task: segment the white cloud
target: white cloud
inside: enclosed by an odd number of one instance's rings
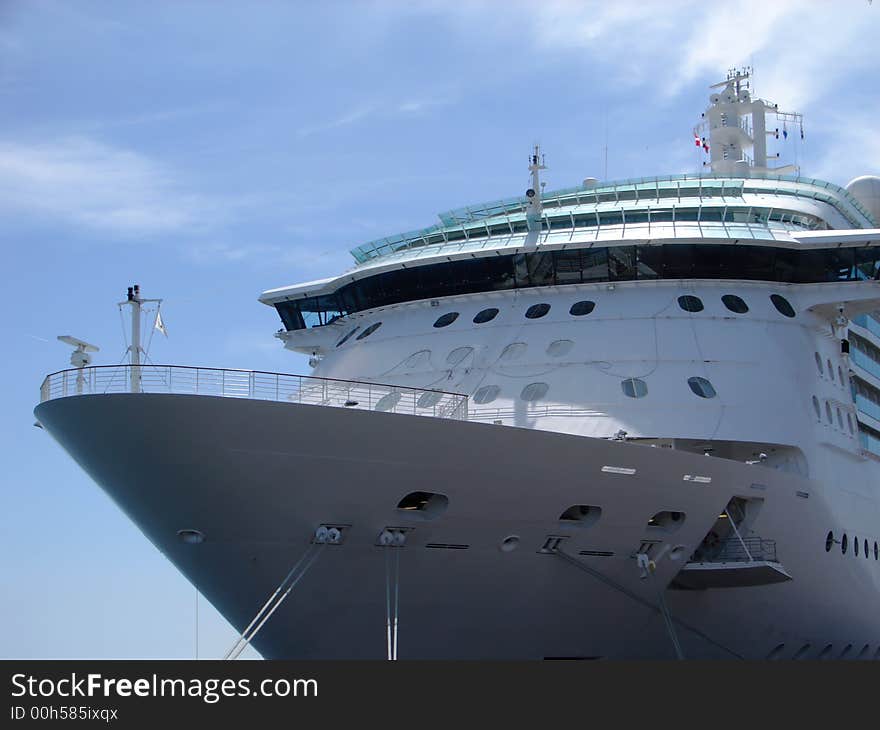
[[[109,232],[125,234],[154,234],[193,228],[203,225],[207,219],[206,202],[202,198],[184,191],[168,168],[142,154],[130,150],[109,146],[85,137],[71,137],[51,142],[36,144],[0,141],[0,208],[20,213],[47,215],[62,221]]]

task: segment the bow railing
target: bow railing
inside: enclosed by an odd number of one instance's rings
[[[259,371],[168,365],[115,365],[63,370],[46,376],[41,386],[41,402],[77,395],[117,393],[164,393],[252,399],[410,414],[462,420],[468,419],[468,396],[457,393],[361,381],[353,381]]]

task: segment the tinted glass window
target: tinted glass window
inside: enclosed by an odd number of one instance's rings
[[[337,343],[336,347],[339,347],[349,340],[360,328],[359,326],[351,330]]]
[[[497,308],[488,308],[481,311],[473,318],[473,322],[477,324],[485,323],[490,321],[498,315],[499,311]]]
[[[821,414],[819,402],[817,396],[812,396],[812,402],[814,410],[818,419],[821,420]]]
[[[681,309],[690,312],[698,312],[703,310],[704,306],[702,302],[698,297],[691,295],[683,295],[678,297],[678,303]]]
[[[821,357],[818,352],[814,352],[814,356],[817,368],[820,375],[824,375],[824,369]]]
[[[356,339],[358,340],[362,340],[369,336],[377,330],[382,324],[381,322],[377,322],[371,325],[358,335]]]
[[[549,384],[541,382],[536,382],[525,386],[521,393],[521,399],[528,402],[533,402],[539,400],[545,396],[549,389]]]
[[[446,327],[454,322],[458,318],[459,314],[456,312],[449,312],[442,315],[434,322],[433,327],[438,328]]]
[[[791,318],[795,317],[795,311],[787,299],[778,294],[774,294],[770,297],[772,302],[778,311],[785,316]]]
[[[570,314],[574,316],[583,316],[591,313],[595,309],[595,304],[593,301],[585,300],[574,303],[569,310]]]
[[[848,536],[844,533],[841,543],[841,550],[842,554],[846,554],[848,550]]]
[[[621,387],[625,396],[632,398],[640,398],[646,396],[648,391],[645,381],[637,378],[631,378],[621,381]]]
[[[550,305],[546,303],[539,303],[529,307],[525,314],[525,317],[531,319],[536,319],[545,316],[550,310]]]
[[[444,393],[437,391],[426,391],[417,399],[417,407],[422,408],[427,408],[435,406],[441,399]]]
[[[825,546],[826,552],[830,552],[834,541],[833,531],[832,533],[830,530],[826,538]]]
[[[716,392],[710,381],[701,377],[692,377],[688,379],[688,384],[691,390],[698,396],[704,398],[712,398],[716,396]]]
[[[561,357],[569,353],[573,346],[574,342],[570,340],[557,340],[549,344],[546,351],[551,357]]]
[[[722,296],[722,301],[727,309],[735,313],[743,314],[748,312],[749,308],[743,299],[738,296],[729,294]]]
[[[479,388],[473,395],[473,401],[478,404],[486,404],[495,400],[500,392],[500,387],[496,385],[488,385]]]

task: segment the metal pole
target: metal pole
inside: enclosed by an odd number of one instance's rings
[[[131,310],[131,337],[130,360],[130,391],[133,393],[141,392],[141,381],[140,362],[141,345],[140,341],[141,309],[141,301],[139,297],[135,297],[130,300]]]

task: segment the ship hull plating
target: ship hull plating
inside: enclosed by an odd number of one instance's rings
[[[60,398],[38,405],[35,416],[155,544],[237,629],[242,630],[308,547],[320,524],[344,525],[342,545],[323,545],[313,566],[257,636],[254,645],[267,658],[384,658],[386,651],[386,550],[398,551],[400,563],[399,658],[673,658],[673,645],[657,605],[664,594],[687,658],[826,656],[873,657],[880,647],[875,561],[825,552],[825,534],[835,529],[822,484],[769,468],[637,444],[487,424],[317,406],[189,395],[115,394]],[[792,579],[770,585],[673,591],[668,587],[733,496],[761,501],[750,530],[776,542],[778,559]],[[433,519],[396,508],[403,495],[416,491],[444,494],[449,506]],[[588,526],[560,521],[560,515],[573,504],[601,507],[601,517]],[[647,540],[655,542],[656,575],[641,579],[634,555]],[[376,541],[385,527],[408,527],[405,547],[383,549]],[[649,526],[651,517],[665,510],[685,513],[680,523],[668,528]],[[559,547],[590,570],[543,549],[549,537],[562,537]],[[179,530],[198,530],[206,536],[202,544],[186,544],[178,535]],[[502,540],[516,536],[516,549],[501,550]]]

